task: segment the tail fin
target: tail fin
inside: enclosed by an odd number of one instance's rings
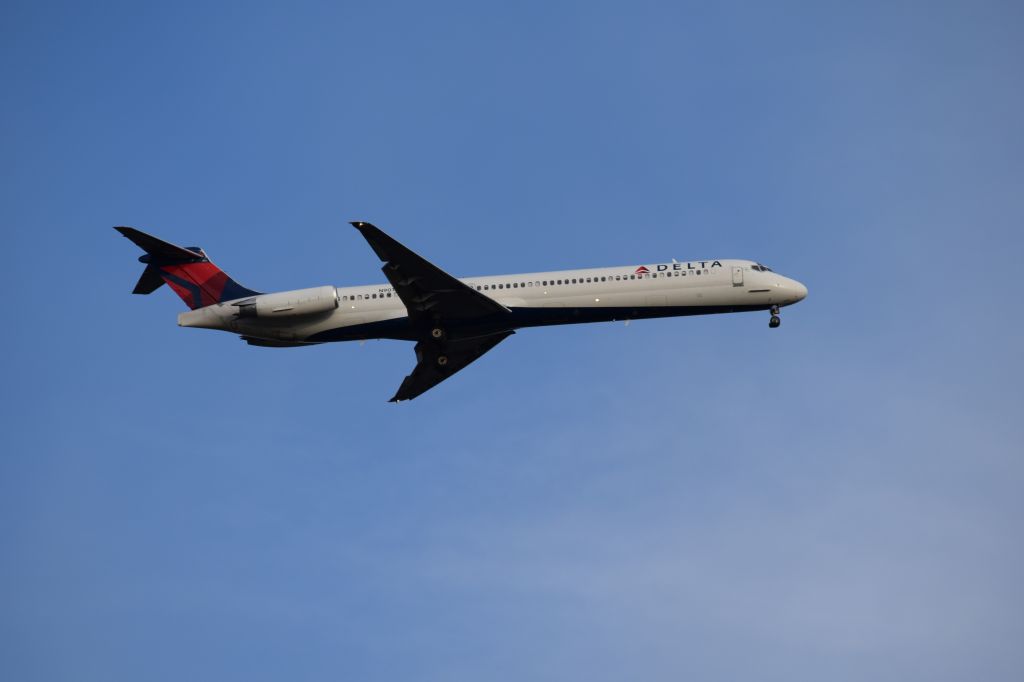
[[[137,294],[150,294],[166,282],[183,301],[193,310],[217,303],[258,295],[260,293],[241,286],[211,262],[200,247],[183,248],[163,241],[133,228],[124,226],[114,228],[145,251],[145,255],[138,260],[147,265],[132,293]]]

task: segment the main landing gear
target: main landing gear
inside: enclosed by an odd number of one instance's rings
[[[769,323],[769,327],[773,329],[779,327],[781,323],[781,320],[779,316],[779,305],[773,305],[770,310],[771,316]]]

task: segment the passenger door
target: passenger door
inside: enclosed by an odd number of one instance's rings
[[[732,280],[733,286],[743,286],[743,267],[732,267]]]

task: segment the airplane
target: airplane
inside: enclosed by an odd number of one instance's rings
[[[178,315],[178,326],[222,330],[238,334],[250,345],[276,348],[309,346],[329,342],[377,339],[415,340],[416,365],[389,402],[410,401],[469,365],[519,329],[540,326],[639,319],[755,311],[770,311],[769,328],[780,326],[779,308],[804,300],[808,288],[757,262],[746,260],[705,260],[504,275],[455,278],[368,222],[351,222],[384,264],[382,270],[389,283],[349,287],[326,286],[265,294],[240,285],[211,262],[201,247],[179,247],[128,226],[114,228],[146,252],[138,259],[146,266],[132,293],[148,295],[166,283],[191,309]]]

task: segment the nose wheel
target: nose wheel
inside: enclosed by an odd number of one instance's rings
[[[779,327],[781,323],[781,319],[779,316],[779,305],[773,305],[770,310],[771,316],[769,323],[769,327],[773,329]]]

